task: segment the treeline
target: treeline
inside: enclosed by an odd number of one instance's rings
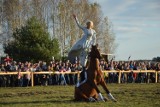
[[[152,61],[159,62],[160,62],[160,57],[158,55],[156,58],[155,56],[152,60]]]
[[[94,23],[94,28],[97,32],[97,34],[98,42],[100,46],[102,51],[106,53],[113,53],[115,49],[116,45],[115,42],[115,38],[112,27],[112,24],[109,22],[108,17],[103,18],[103,13],[101,12],[101,8],[99,4],[97,3],[91,3],[87,0],[1,0],[1,25],[3,30],[2,32],[6,34],[5,37],[2,34],[0,37],[6,38],[4,40],[3,38],[3,43],[8,44],[8,40],[10,41],[16,29],[26,25],[27,21],[34,16],[38,20],[41,22],[46,24],[46,28],[49,33],[51,38],[55,38],[58,39],[60,47],[60,51],[61,55],[65,56],[72,45],[81,37],[82,33],[82,31],[76,26],[75,22],[72,17],[72,13],[76,14],[81,24],[85,26],[86,21],[91,19]]]

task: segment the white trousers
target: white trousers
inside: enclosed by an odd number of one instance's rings
[[[79,58],[80,62],[80,64],[83,66],[81,67],[86,67],[86,66],[88,59],[88,54],[87,50],[84,49],[80,54]]]

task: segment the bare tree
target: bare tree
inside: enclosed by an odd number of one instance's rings
[[[100,45],[102,53],[103,52],[109,54],[113,54],[114,53],[117,46],[117,44],[115,42],[115,35],[113,31],[113,26],[111,22],[109,21],[108,17],[105,17],[102,21],[99,27],[100,34],[99,32],[100,37],[99,35],[98,40],[98,41]]]
[[[47,23],[47,28],[51,35],[51,38],[57,38],[59,41],[61,50],[61,54],[64,55],[67,50],[69,50],[78,39],[81,38],[83,32],[77,27],[74,20],[73,21],[72,13],[76,14],[81,24],[84,26],[87,21],[88,20],[92,20],[94,23],[94,29],[96,30],[98,39],[99,38],[106,38],[104,39],[99,39],[99,42],[103,48],[104,44],[105,45],[104,52],[109,52],[109,53],[113,52],[115,45],[114,47],[114,42],[115,38],[113,33],[111,33],[110,23],[106,20],[102,20],[102,14],[100,5],[97,3],[90,3],[89,0],[3,0],[3,17],[0,19],[3,19],[2,23],[5,25],[6,31],[7,32],[8,32],[7,36],[8,35],[17,28],[24,26],[26,22],[30,17],[35,16],[43,23]],[[9,35],[8,38],[10,38]]]

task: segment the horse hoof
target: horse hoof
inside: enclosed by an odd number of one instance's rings
[[[112,99],[113,102],[117,102],[117,100],[116,99]]]
[[[104,101],[107,102],[108,100],[108,98],[104,97]]]
[[[96,100],[92,97],[91,96],[88,100],[90,101],[88,102],[96,102]]]
[[[117,100],[113,97],[111,93],[108,94],[109,100],[110,98],[113,102],[117,102]]]

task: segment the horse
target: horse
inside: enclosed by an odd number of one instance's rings
[[[103,101],[107,101],[107,98],[103,97],[100,92],[97,85],[99,85],[100,84],[108,95],[110,99],[111,99],[116,102],[117,100],[112,96],[107,87],[104,79],[103,74],[100,68],[99,63],[100,58],[101,60],[101,55],[97,47],[92,45],[91,52],[89,54],[90,59],[89,62],[88,68],[85,73],[86,74],[85,77],[86,79],[76,86],[75,87],[74,97],[76,101],[101,101],[99,100]]]

